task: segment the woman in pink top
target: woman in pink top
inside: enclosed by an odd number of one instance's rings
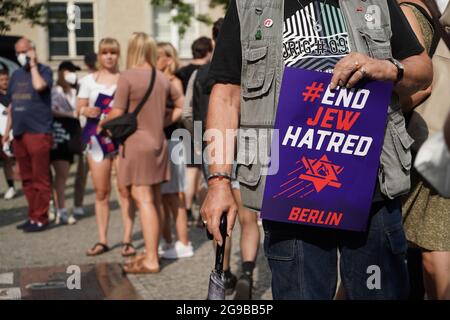
[[[127,189],[136,203],[139,213],[146,251],[144,255],[138,256],[124,267],[124,271],[130,273],[152,273],[159,272],[158,245],[160,226],[159,222],[161,201],[160,188],[161,183],[170,180],[170,172],[168,148],[164,133],[164,127],[179,120],[181,116],[183,101],[183,96],[171,83],[163,73],[155,70],[156,74],[154,89],[137,117],[138,127],[137,131],[127,139],[119,152],[118,182],[122,190]],[[151,76],[156,64],[157,49],[154,40],[144,33],[134,33],[128,44],[127,70],[121,74],[112,111],[103,123],[107,122],[128,112],[133,112],[142,100],[150,84]],[[167,113],[166,107],[169,97],[174,103],[174,109]]]

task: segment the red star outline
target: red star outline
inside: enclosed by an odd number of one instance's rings
[[[319,160],[315,159],[308,159],[304,157],[302,159],[303,164],[307,169],[306,173],[300,175],[299,178],[305,180],[312,182],[315,188],[318,193],[322,191],[325,187],[329,186],[340,189],[342,185],[339,181],[338,176],[344,169],[343,167],[335,164],[330,161],[326,155],[323,155]]]

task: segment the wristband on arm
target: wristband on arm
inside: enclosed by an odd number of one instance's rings
[[[207,180],[208,182],[213,180],[217,180],[221,181],[225,179],[229,180],[230,182],[232,178],[230,174],[225,172],[219,172],[215,173],[211,173],[207,176]]]

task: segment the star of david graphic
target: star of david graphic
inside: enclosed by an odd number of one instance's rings
[[[315,159],[308,159],[305,157],[302,158],[302,162],[307,170],[306,172],[300,175],[300,179],[306,180],[312,182],[316,191],[319,193],[327,186],[333,187],[339,189],[343,185],[339,182],[338,175],[342,172],[344,168],[331,162],[325,154],[319,160]]]

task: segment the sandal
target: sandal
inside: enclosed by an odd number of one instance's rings
[[[159,267],[151,269],[144,265],[142,261],[139,262],[134,264],[132,264],[123,266],[123,270],[125,273],[138,274],[149,274],[158,273],[160,272],[160,268]]]
[[[126,260],[124,263],[126,265],[130,265],[134,264],[139,263],[146,258],[146,254],[144,253],[142,254],[138,254],[131,258]]]
[[[100,243],[96,243],[91,249],[86,252],[86,255],[91,257],[100,255],[105,253],[109,251],[110,250],[108,246],[106,244]],[[97,247],[100,247],[100,250],[95,251]]]
[[[122,257],[131,257],[136,255],[136,251],[135,248],[132,243],[122,243],[122,254],[121,252]],[[130,252],[128,252],[131,247],[132,251]],[[126,253],[127,252],[129,253]]]

